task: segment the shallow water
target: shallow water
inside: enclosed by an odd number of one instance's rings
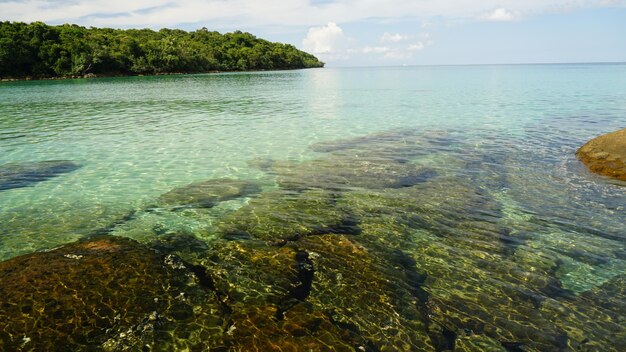
[[[312,304],[314,311],[350,311],[357,318],[332,316],[333,326],[367,338],[367,349],[447,349],[452,342],[469,350],[495,342],[501,348],[529,350],[583,349],[616,351],[626,347],[623,288],[617,292],[626,270],[626,184],[590,174],[576,159],[573,152],[588,139],[626,126],[626,65],[575,65],[546,65],[366,68],[2,83],[0,87],[0,166],[63,159],[81,166],[73,171],[39,179],[25,187],[0,190],[0,260],[60,246],[82,238],[103,235],[126,236],[152,246],[164,237],[196,238],[208,246],[200,252],[175,252],[188,261],[210,268],[203,250],[217,251],[219,257],[235,243],[256,253],[248,244],[260,239],[274,246],[300,246],[298,250],[322,256],[312,262],[317,271],[308,296],[295,298]],[[225,178],[254,181],[260,192],[242,192],[205,203],[164,204],[162,194],[195,182]],[[360,279],[342,271],[357,249],[341,254],[347,243],[365,249],[363,265],[372,265],[361,278],[391,297],[390,309],[372,310],[345,302],[356,292],[342,289],[337,277],[355,281],[348,286],[358,290]],[[267,269],[242,258],[240,278],[221,278],[240,286],[242,298],[255,291],[246,280]],[[432,343],[401,345],[402,332],[382,337],[383,331],[400,327],[424,331]],[[415,314],[398,311],[405,293],[418,302]],[[266,306],[267,298],[242,299],[249,307]],[[375,286],[383,277],[401,286]],[[282,315],[294,307],[278,307]],[[337,254],[329,249],[337,241]]]

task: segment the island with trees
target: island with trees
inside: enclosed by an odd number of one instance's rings
[[[292,45],[272,42],[258,38],[249,33],[238,31],[224,34],[204,28],[189,32],[177,29],[163,29],[156,31],[149,29],[134,29],[88,28],[72,24],[53,26],[40,22],[28,23],[0,21],[0,79],[28,79],[131,75],[181,73],[197,73],[221,71],[278,70],[323,67],[324,63],[312,55],[297,49]]]

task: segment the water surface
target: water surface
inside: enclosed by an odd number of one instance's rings
[[[339,248],[348,241],[363,247],[381,266],[402,267],[401,275],[375,273],[420,289],[415,298],[424,317],[401,316],[400,327],[416,321],[433,342],[423,346],[415,344],[403,347],[445,349],[446,342],[436,341],[434,323],[461,345],[483,337],[509,349],[550,350],[582,348],[605,350],[625,348],[623,286],[626,261],[626,188],[623,183],[590,174],[575,158],[574,153],[588,138],[626,127],[626,65],[569,65],[474,66],[326,69],[274,72],[18,82],[0,84],[0,166],[55,160],[70,161],[81,167],[22,187],[0,191],[0,261],[27,253],[52,249],[78,239],[103,234],[128,237],[150,245],[164,236],[188,235],[212,247],[234,239],[245,242],[257,238],[272,244],[302,241],[303,251],[325,253],[326,247],[310,241],[337,241]],[[224,178],[253,181],[263,191],[227,198],[205,207],[163,205],[163,194],[191,183]],[[370,338],[372,351],[385,346],[376,329],[384,329],[382,317],[393,311],[372,312],[355,308],[363,319],[336,325]],[[298,299],[347,310],[340,288],[332,299],[318,293],[333,287],[319,267],[310,295]],[[345,263],[330,261],[329,277]],[[389,338],[390,348],[403,349]],[[423,279],[410,281],[412,271]],[[404,172],[411,177],[393,178]],[[261,219],[253,226],[249,218]]]

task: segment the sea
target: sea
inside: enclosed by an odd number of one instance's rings
[[[277,346],[289,339],[308,337],[325,345],[288,342],[305,350],[393,350],[624,351],[626,347],[626,183],[590,173],[574,153],[591,138],[626,127],[626,64],[560,64],[327,68],[302,70],[0,82],[0,261],[53,251],[73,242],[102,237],[128,238],[164,255],[177,255],[190,267],[204,266],[209,276],[222,262],[206,258],[230,258],[223,251],[264,250],[242,260],[230,276],[211,276],[216,287],[242,285],[240,292],[247,292],[249,282],[235,276],[269,276],[267,290],[272,293],[284,272],[255,259],[295,249],[292,286],[304,288],[305,294],[286,293],[295,303],[281,306],[273,296],[221,293],[248,307],[278,306],[275,321],[297,308],[300,316],[316,316],[322,323],[297,330],[267,328],[271,323],[259,324],[254,337],[270,339]],[[178,349],[232,345],[222,338],[245,325],[232,318],[219,343],[199,342],[185,346],[183,336],[170,343]],[[193,253],[154,244],[177,238],[203,244]],[[415,315],[404,308],[414,303]]]

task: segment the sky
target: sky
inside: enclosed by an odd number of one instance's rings
[[[289,43],[317,56],[331,66],[383,66],[406,65],[542,63],[577,62],[626,62],[626,0],[331,0],[61,0],[0,0],[0,20],[32,22],[41,21],[51,24],[75,23],[86,26],[122,28],[175,28],[193,30],[204,27],[222,32],[241,30],[269,40]]]

